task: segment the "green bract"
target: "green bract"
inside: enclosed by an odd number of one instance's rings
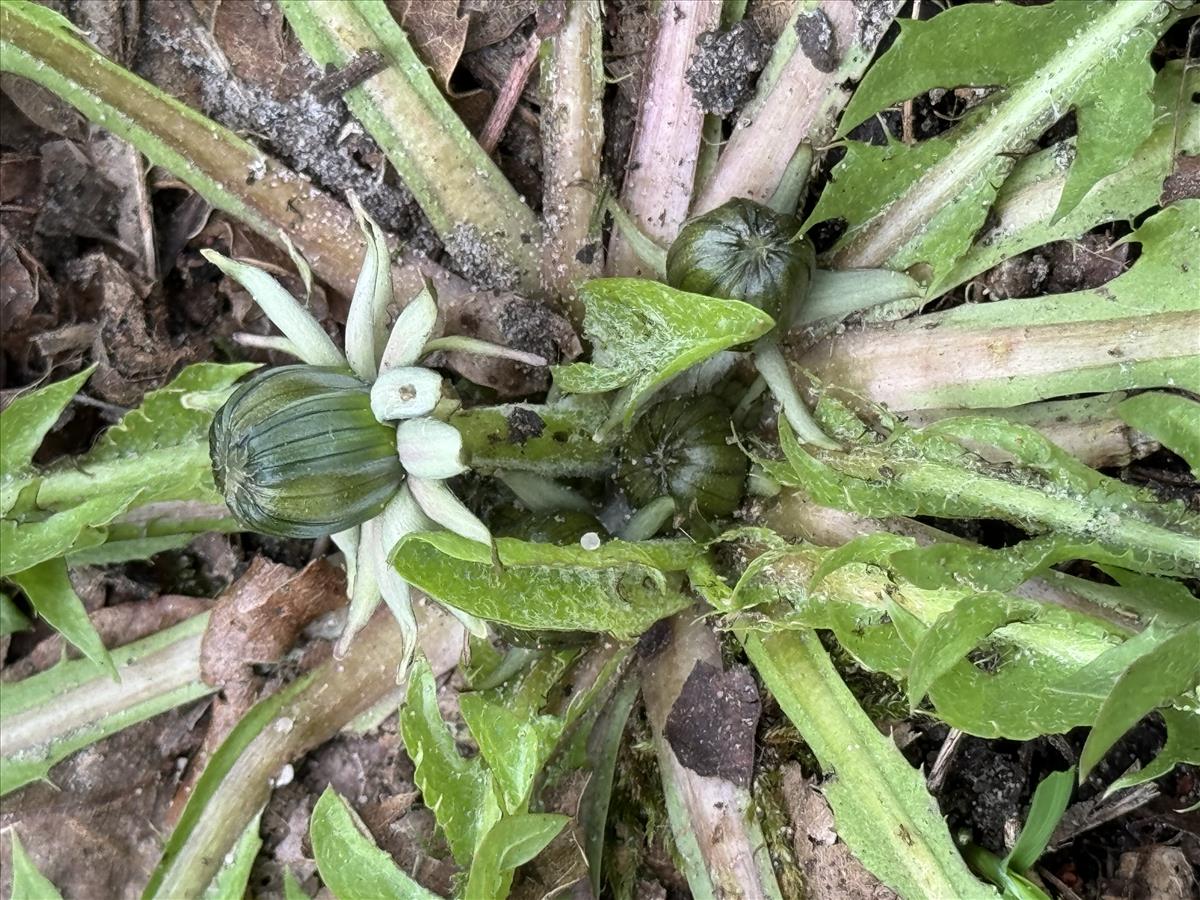
[[[693,293],[745,302],[763,310],[779,322],[787,322],[806,297],[812,272],[815,267],[815,253],[811,243],[800,234],[800,221],[793,216],[780,214],[767,207],[745,199],[735,199],[690,221],[683,227],[667,254],[667,281],[674,287]]]
[[[405,479],[396,448],[396,429],[380,423],[372,413],[370,387],[346,370],[294,364],[265,371],[241,386],[215,416],[209,435],[215,480],[231,511],[247,528],[282,537],[307,538],[331,534],[360,524],[381,512]]]
[[[723,516],[732,513],[742,499],[748,464],[747,458],[737,446],[730,443],[730,411],[711,395],[690,400],[670,399],[658,403],[639,419],[626,440],[618,467],[617,480],[634,507],[641,507],[662,496],[671,496],[680,511],[689,512],[693,509],[704,516]]]

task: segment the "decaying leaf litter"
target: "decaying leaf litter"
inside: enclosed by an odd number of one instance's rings
[[[289,895],[538,896],[568,887],[598,896],[918,896],[1033,891],[1061,897],[1188,896],[1200,855],[1189,806],[1196,803],[1196,568],[1196,276],[1187,260],[1200,232],[1193,172],[1200,142],[1193,23],[1174,4],[862,2],[489,3],[483,0],[343,4],[364,36],[405,35],[415,55],[338,45],[327,12],[305,3],[51,3],[85,39],[14,2],[4,17],[3,282],[5,401],[80,372],[41,413],[29,400],[6,409],[3,675],[7,696],[1,884],[31,896]],[[415,608],[423,656],[404,686],[384,677],[406,635],[382,606],[343,658],[334,658],[346,589],[331,542],[278,539],[241,530],[209,480],[205,434],[211,414],[247,369],[219,364],[289,362],[254,298],[199,255],[210,249],[266,269],[335,333],[346,322],[362,252],[349,195],[394,238],[391,316],[431,278],[445,329],[544,357],[547,370],[446,345],[425,363],[451,376],[465,409],[451,414],[473,466],[455,489],[498,537],[495,550],[448,532],[414,533],[395,546],[394,567],[431,598]],[[670,311],[692,295],[611,275],[654,279],[680,224],[739,195],[798,214],[820,255],[807,306],[778,324],[738,299],[709,300],[694,325]],[[754,462],[750,495],[733,521],[715,522],[673,492],[635,510],[606,477],[624,452],[624,426],[706,391],[731,407],[729,434]],[[173,107],[128,87],[84,105],[66,83],[41,79],[99,52],[204,115],[174,138],[201,163],[188,170],[161,156]],[[445,131],[457,176],[401,159],[404,115]],[[245,143],[223,160],[188,144],[221,126]],[[1046,777],[1077,764],[1087,775],[1057,810]],[[433,112],[415,113],[398,98],[412,88]],[[151,673],[143,702],[130,699],[140,672]],[[121,132],[121,102],[141,130]]]

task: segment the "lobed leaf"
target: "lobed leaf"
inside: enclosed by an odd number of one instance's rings
[[[1138,148],[1128,164],[1097,181],[1070,213],[1055,220],[1053,213],[1061,197],[1075,149],[1075,138],[1067,139],[1018,161],[996,196],[984,229],[957,263],[930,287],[927,295],[936,296],[1029,249],[1062,240],[1072,240],[1106,222],[1134,220],[1140,213],[1158,204],[1166,178],[1173,170],[1176,154],[1200,156],[1200,105],[1179,102],[1181,89],[1190,93],[1200,88],[1200,71],[1194,67],[1185,70],[1182,60],[1169,61],[1157,75],[1154,88],[1155,123],[1151,134]]]
[[[453,738],[441,717],[437,701],[437,690],[433,674],[426,661],[418,660],[410,670],[406,701],[400,713],[400,726],[405,748],[415,766],[414,781],[421,790],[424,802],[434,813],[438,824],[442,829],[456,861],[465,867],[475,854],[483,837],[500,818],[501,814],[493,780],[479,758],[466,759],[458,751]]]
[[[1200,620],[1179,630],[1130,663],[1103,702],[1080,756],[1080,779],[1084,778],[1119,738],[1142,717],[1157,707],[1193,690],[1200,682],[1200,654],[1195,651],[1200,645]]]
[[[893,421],[887,438],[879,442],[871,431],[841,452],[800,446],[786,422],[780,422],[780,442],[787,464],[767,462],[763,466],[781,483],[801,487],[818,503],[873,517],[925,515],[968,518],[1001,518],[1034,533],[1056,533],[1056,537],[1023,546],[1004,557],[946,546],[898,552],[897,559],[909,562],[909,574],[919,578],[921,568],[927,568],[937,584],[944,564],[957,557],[966,563],[964,577],[977,579],[983,587],[1010,587],[1005,571],[1022,567],[1031,571],[1060,560],[1082,556],[1152,574],[1188,576],[1200,572],[1200,518],[1180,503],[1157,501],[1151,494],[1087,468],[1029,427],[997,418],[976,416],[941,420],[918,430]],[[996,465],[986,462],[977,452],[981,443],[1015,458],[1016,464]],[[859,414],[887,421],[885,412],[866,405]],[[827,395],[821,406],[839,406]]]
[[[1029,621],[1037,617],[1041,609],[1037,603],[996,593],[970,594],[957,602],[953,608],[939,616],[924,633],[914,649],[908,672],[907,691],[910,704],[915,708],[934,681],[942,676],[999,628],[1012,623]]]
[[[570,820],[568,816],[553,814],[521,814],[503,818],[495,824],[483,839],[471,864],[464,900],[497,900],[506,896],[512,872],[515,868],[531,860],[552,841]]]
[[[1166,774],[1177,764],[1200,765],[1200,713],[1165,706],[1159,711],[1167,727],[1167,737],[1164,747],[1153,760],[1137,771],[1123,776],[1111,785],[1106,793],[1111,793],[1153,780]]]
[[[762,311],[743,302],[718,299],[680,291],[657,282],[631,278],[608,278],[589,281],[579,291],[586,308],[584,329],[595,345],[592,363],[577,363],[553,368],[556,386],[569,393],[596,393],[624,389],[602,431],[621,421],[628,427],[638,407],[669,379],[722,350],[754,340],[773,328],[774,321]]]
[[[397,900],[440,900],[437,895],[427,890],[397,867],[390,855],[378,847],[365,826],[346,801],[330,787],[326,788],[314,807],[310,820],[309,833],[314,855],[322,881],[338,900],[376,900],[385,896]],[[303,893],[296,884],[293,892]]]
[[[563,727],[563,721],[552,716],[523,715],[508,708],[503,704],[490,701],[480,693],[465,693],[460,696],[460,711],[496,783],[505,811],[511,815],[521,812],[526,808],[535,777],[550,754]]]
[[[17,606],[8,594],[0,591],[0,638],[29,628],[31,624],[30,620]]]
[[[99,495],[78,505],[38,520],[20,521],[0,518],[0,576],[10,577],[45,562],[61,558],[69,552],[103,543],[105,536],[104,527],[131,507],[141,494],[141,489],[127,489]]]
[[[0,426],[5,438],[0,444],[0,514],[7,514],[15,503],[22,484],[20,477],[33,469],[32,459],[43,439],[95,368],[92,366],[68,378],[27,392],[17,397],[0,414]]]
[[[1035,620],[1005,624],[991,633],[987,654],[958,661],[930,684],[928,693],[938,716],[952,726],[980,736],[1025,739],[1093,722],[1100,705],[1099,698],[1054,690],[1091,662],[1122,643],[1124,635],[1107,623],[1058,606],[1044,606]],[[830,571],[815,589],[810,580],[828,551],[800,546],[776,556],[775,562],[752,579],[739,582],[740,607],[750,610],[739,615],[737,627],[769,633],[801,627],[832,630],[841,645],[868,670],[883,672],[901,682],[907,677],[915,652],[928,628],[975,591],[961,586],[921,589],[872,563],[848,563]]]
[[[1056,218],[1069,213],[1097,180],[1120,169],[1150,132],[1155,111],[1150,97],[1154,76],[1147,54],[1172,20],[1169,7],[1158,3],[1108,4],[1094,0],[1075,0],[1031,8],[1006,4],[958,6],[928,21],[904,21],[895,44],[873,65],[852,97],[841,123],[840,134],[884,108],[934,88],[953,88],[965,85],[995,89],[994,94],[945,135],[909,146],[893,144],[883,150],[852,145],[808,222],[840,217],[850,222],[836,256],[842,266],[880,266],[900,269],[925,262],[939,277],[965,252],[1018,154],[1068,110],[1074,110],[1078,127],[1075,156],[1056,207]]]
[[[692,602],[683,590],[681,573],[702,550],[689,541],[654,541],[632,544],[613,539],[595,550],[525,542],[511,538],[498,538],[495,543],[500,566],[495,565],[488,546],[443,531],[409,534],[396,545],[391,560],[402,577],[435,599],[480,618],[532,631],[582,631],[607,633],[619,638],[635,638],[656,621],[683,608]]]

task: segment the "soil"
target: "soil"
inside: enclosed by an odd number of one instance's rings
[[[191,362],[278,359],[234,344],[234,333],[271,330],[246,295],[199,255],[208,246],[260,261],[300,294],[288,257],[162,170],[143,171],[141,159],[41,88],[7,75],[0,82],[0,399],[95,363],[97,371],[48,437],[38,463],[85,452],[104,428]],[[107,644],[117,647],[210,608],[217,623],[204,659],[224,692],[128,729],[56,765],[48,779],[4,798],[0,827],[18,826],[25,848],[66,897],[133,897],[148,877],[199,763],[249,704],[330,653],[332,567],[317,562],[329,545],[248,535],[207,535],[148,561],[76,569],[71,579]],[[578,355],[580,342],[541,302],[497,294],[516,286],[481,236],[464,227],[444,246],[387,160],[340,100],[319,90],[326,73],[310,63],[274,2],[219,0],[45,0],[84,29],[103,50],[167,92],[252,140],[340,199],[352,190],[381,225],[408,246],[487,290],[477,303],[504,305],[481,336],[558,361]],[[889,897],[833,838],[814,760],[769,695],[735,654],[724,670],[696,667],[667,724],[667,737],[684,766],[747,784],[775,786],[781,837],[812,897]],[[312,895],[320,885],[307,834],[309,813],[327,785],[348,798],[380,846],[429,889],[448,897],[460,876],[414,781],[393,714],[365,733],[344,732],[281,772],[262,819],[263,846],[250,879],[254,897],[281,897],[285,869]],[[1200,866],[1200,823],[1176,811],[1200,801],[1200,767],[1181,766],[1140,803],[1106,820],[1102,787],[1161,748],[1164,728],[1153,716],[1128,734],[1073,798],[1082,819],[1038,865],[1054,897],[1186,897],[1197,885],[1188,867]],[[513,63],[534,31],[535,0],[461,0],[454,11],[409,0],[387,0],[466,123],[478,135]],[[952,830],[997,853],[1010,844],[1039,779],[1076,761],[1086,735],[1082,731],[1023,743],[964,738],[936,795]],[[670,837],[645,712],[637,704],[619,755],[610,823],[609,897],[690,897]],[[1134,262],[1122,228],[1101,227],[1079,239],[1032,249],[980,276],[978,300],[1033,298],[1103,285]],[[686,76],[698,103],[729,125],[746,103],[787,16],[784,0],[751,0],[747,21],[703,36]],[[604,26],[606,76],[604,174],[615,191],[624,176],[656,13],[651,0],[606,0]],[[986,90],[936,90],[861,124],[850,137],[877,142],[934,138],[988,96]],[[948,738],[947,728],[908,713],[893,683],[838,658],[848,681],[880,723],[905,726],[907,758],[929,772]],[[541,203],[541,148],[536,72],[523,92],[496,153],[498,164],[535,211]],[[51,666],[63,652],[61,639],[42,623],[0,640],[0,679],[13,682]],[[1195,504],[1199,495],[1184,465],[1165,450],[1114,474]],[[531,369],[475,360],[454,365],[481,395],[511,397],[531,382]],[[838,50],[819,11],[796,23],[802,49],[821,72],[836,63]],[[318,283],[308,303],[333,332],[343,328],[347,298]],[[1012,542],[1017,532],[1001,523],[940,523],[993,547]],[[1200,170],[1184,158],[1164,188],[1164,201],[1196,194]],[[506,439],[518,443],[543,433],[538,415],[516,406]],[[834,146],[819,159],[808,208],[843,151]],[[830,221],[810,234],[820,252],[837,240],[840,224]],[[0,840],[0,894],[7,896],[11,877],[9,842]],[[1173,30],[1159,52],[1180,55],[1184,39]],[[245,585],[254,583],[253,603],[236,606]],[[1069,116],[1053,130],[1055,139],[1073,132]],[[967,301],[961,289],[940,300],[943,306]],[[924,2],[920,14],[933,16],[944,3]],[[478,308],[461,313],[469,331]]]

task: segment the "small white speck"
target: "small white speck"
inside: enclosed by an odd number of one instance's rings
[[[274,785],[276,788],[285,786],[291,783],[294,779],[294,767],[290,764],[285,764],[280,770],[274,781]]]
[[[586,532],[580,539],[580,544],[583,549],[590,551],[597,550],[601,545],[601,541],[599,535],[594,532]]]

